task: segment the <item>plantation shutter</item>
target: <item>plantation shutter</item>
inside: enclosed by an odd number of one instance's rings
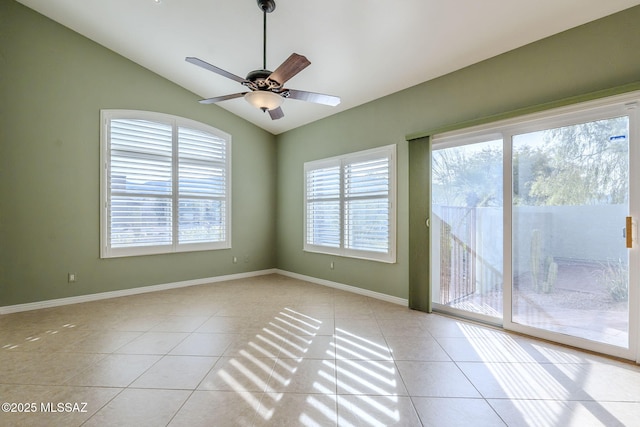
[[[340,167],[339,163],[331,166],[308,170],[306,176],[307,207],[306,211],[307,231],[306,242],[310,245],[317,245],[335,248],[339,248],[341,244],[340,224],[341,220],[341,201],[340,197],[341,191],[341,178]]]
[[[395,144],[386,147],[305,163],[305,233],[304,250],[387,262],[395,262],[396,223],[395,219]]]
[[[209,133],[182,127],[179,129],[178,152],[179,159],[178,234],[178,240],[180,244],[187,244],[205,242],[220,242],[226,240],[227,184],[226,175],[227,153],[225,140]]]
[[[103,168],[101,179],[101,254],[102,258],[230,248],[231,244],[230,203],[231,136],[212,127],[187,119],[158,113],[128,110],[102,110],[103,130],[101,134],[101,152]]]
[[[172,128],[170,124],[130,119],[117,119],[111,121],[110,156],[111,160],[109,171],[108,184],[110,195],[110,218],[109,225],[110,247],[115,248],[122,248],[134,246],[149,246],[172,245]]]
[[[385,253],[389,251],[389,157],[383,157],[369,160],[357,161],[344,166],[344,231],[345,239],[344,248]]]

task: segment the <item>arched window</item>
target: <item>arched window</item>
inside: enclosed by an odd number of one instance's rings
[[[231,248],[230,225],[230,172],[231,136],[210,126],[183,118],[159,113],[125,110],[101,110],[101,155],[101,258]]]

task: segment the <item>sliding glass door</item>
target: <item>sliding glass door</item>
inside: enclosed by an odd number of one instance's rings
[[[625,100],[557,111],[435,137],[432,149],[431,268],[432,302],[435,309],[503,326],[508,329],[591,350],[631,359],[637,359],[638,323],[638,271],[640,264],[636,222],[640,209],[638,197],[640,157],[636,147],[639,130],[634,103]]]
[[[432,300],[436,305],[460,315],[470,314],[489,322],[500,323],[502,318],[503,296],[503,250],[502,246],[503,218],[503,140],[489,136],[489,140],[471,141],[464,144],[433,151],[432,162],[432,213],[431,217],[432,253],[432,279],[439,285],[432,288]]]
[[[622,116],[513,135],[512,140],[512,261],[512,279],[511,320],[515,324],[625,348],[629,342],[629,254],[626,245],[626,218],[629,214],[629,116]]]

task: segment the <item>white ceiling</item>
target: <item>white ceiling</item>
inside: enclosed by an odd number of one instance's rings
[[[343,102],[337,107],[312,104],[296,100],[286,100],[282,107],[286,117],[275,121],[240,98],[222,102],[218,105],[274,134],[280,133],[415,85],[559,32],[639,4],[640,0],[398,0],[387,2],[376,0],[276,0],[276,10],[268,15],[267,68],[273,70],[293,52],[306,56],[312,64],[288,82],[286,87],[340,96]],[[193,92],[204,98],[240,92],[244,89],[240,84],[185,62],[185,56],[195,56],[243,78],[251,70],[262,68],[262,13],[255,0],[154,0],[17,0],[25,5]]]

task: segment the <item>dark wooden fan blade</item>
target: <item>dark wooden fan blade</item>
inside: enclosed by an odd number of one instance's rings
[[[292,89],[286,89],[289,93],[288,99],[294,99],[320,104],[332,106],[337,106],[341,101],[340,97],[330,95],[311,92],[303,91]]]
[[[246,79],[243,78],[228,72],[215,66],[197,58],[193,57],[186,57],[185,60],[190,63],[218,74],[220,75],[241,83],[245,82]]]
[[[210,104],[232,99],[243,97],[247,92],[242,92],[244,93],[239,93],[221,96],[205,99],[198,101],[202,104]]]
[[[274,81],[281,85],[290,79],[312,63],[305,57],[295,53],[293,53],[268,77],[269,80]]]
[[[279,107],[276,108],[271,110],[268,110],[270,116],[272,120],[276,120],[281,118],[285,116],[284,115],[283,110]]]

